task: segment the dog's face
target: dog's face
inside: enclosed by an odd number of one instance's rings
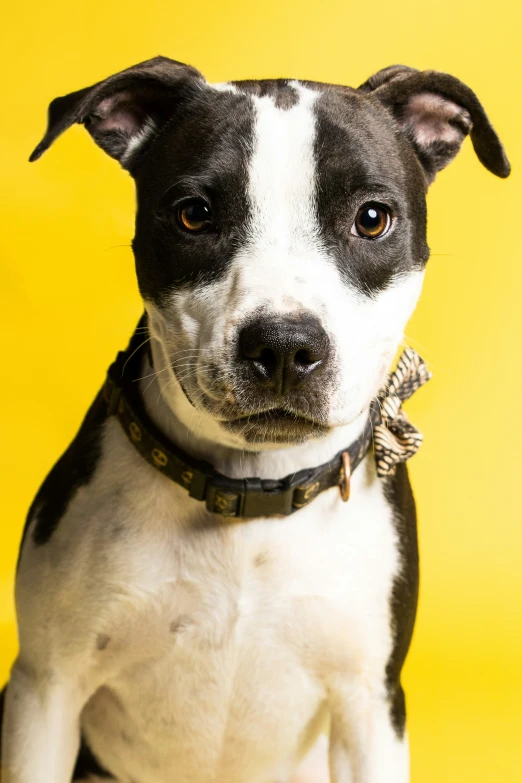
[[[505,177],[510,170],[498,140],[474,94],[451,76],[398,67],[380,72],[359,89],[282,80],[209,85],[190,67],[158,58],[52,104],[49,133],[37,150],[36,157],[73,121],[84,121],[97,142],[131,171],[137,184],[138,204],[134,249],[139,285],[149,317],[156,371],[166,400],[190,428],[203,430],[224,443],[256,449],[303,441],[355,420],[367,409],[384,378],[420,292],[427,255],[425,192],[435,174],[456,154],[465,135],[476,125],[481,134],[471,136],[480,159],[494,172]]]
[[[138,209],[134,246],[139,280],[152,331],[162,348],[157,369],[168,368],[159,379],[179,412],[183,393],[202,416],[217,419],[226,438],[258,445],[300,440],[353,420],[368,406],[382,382],[418,296],[428,252],[425,237],[425,180],[411,148],[396,132],[384,109],[355,92],[316,85],[260,82],[217,90],[207,86],[188,105],[184,120],[168,128],[136,170]]]

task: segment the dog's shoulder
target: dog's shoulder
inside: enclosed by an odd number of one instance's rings
[[[37,546],[44,545],[50,540],[71,500],[80,487],[88,483],[93,475],[101,455],[101,446],[103,426],[107,417],[107,407],[101,392],[96,397],[87,413],[77,434],[67,449],[53,467],[38,491],[28,513],[22,539],[21,552],[29,531],[33,542]]]

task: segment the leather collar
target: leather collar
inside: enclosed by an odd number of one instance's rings
[[[208,462],[196,459],[168,439],[156,426],[147,414],[136,381],[139,376],[143,354],[140,343],[144,338],[144,332],[138,327],[126,351],[120,352],[109,370],[102,392],[107,405],[108,415],[115,415],[133,446],[149,464],[186,490],[191,498],[204,502],[208,511],[229,518],[241,520],[270,516],[287,516],[308,505],[322,492],[332,487],[339,487],[343,500],[348,500],[350,476],[370,450],[374,436],[383,427],[381,441],[390,437],[390,430],[383,414],[383,404],[388,398],[381,394],[370,407],[368,421],[360,436],[328,462],[275,480],[257,478],[233,479],[220,473]],[[395,463],[407,459],[404,447],[385,473],[391,473]],[[381,469],[385,468],[390,456],[380,451]],[[420,434],[408,423],[408,427],[421,438]],[[145,315],[138,326],[146,326]],[[408,349],[412,355],[421,361],[414,352]],[[389,451],[390,442],[383,445]],[[412,453],[418,449],[418,442]]]

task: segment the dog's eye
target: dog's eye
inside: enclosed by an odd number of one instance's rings
[[[206,202],[200,199],[194,199],[185,203],[178,207],[177,214],[178,221],[183,229],[193,232],[202,232],[210,226],[212,221],[212,213],[210,208]]]
[[[362,238],[373,239],[383,236],[389,230],[391,223],[391,217],[389,211],[382,205],[375,203],[366,203],[358,210],[356,218],[352,227],[351,233]]]

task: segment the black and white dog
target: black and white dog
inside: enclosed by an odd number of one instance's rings
[[[261,783],[295,781],[346,783],[406,783],[409,773],[404,697],[399,678],[415,622],[418,576],[415,509],[404,463],[385,479],[377,475],[374,457],[365,450],[352,477],[350,502],[344,504],[348,468],[302,487],[295,483],[363,438],[371,409],[418,298],[428,257],[425,197],[427,186],[456,153],[468,132],[480,161],[497,176],[507,177],[510,165],[475,93],[451,75],[396,66],[377,73],[359,88],[286,80],[209,83],[193,68],[160,56],[51,103],[48,132],[31,157],[36,160],[71,123],[82,122],[97,143],[134,176],[139,197],[133,251],[146,314],[130,346],[90,410],[75,440],[46,479],[29,513],[19,564],[16,591],[20,652],[4,695],[1,783],[63,783],[113,779],[123,783]],[[320,738],[329,719],[329,746]]]

